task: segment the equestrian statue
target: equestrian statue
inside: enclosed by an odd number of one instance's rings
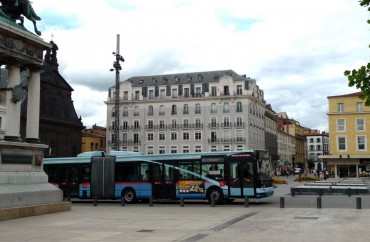
[[[37,21],[41,20],[41,19],[35,12],[29,0],[0,0],[1,5],[0,8],[0,16],[6,17],[8,19],[14,22],[18,20],[20,20],[20,24],[23,28],[24,26],[24,16],[32,22],[34,26],[34,30],[36,34],[40,36],[41,32],[37,29],[36,22]]]

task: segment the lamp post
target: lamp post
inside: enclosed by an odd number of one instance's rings
[[[119,54],[119,50],[120,36],[121,35],[117,34],[117,45],[116,52],[112,52],[116,59],[113,63],[113,68],[109,70],[112,71],[116,70],[115,71],[115,91],[114,100],[115,104],[114,109],[114,118],[115,116],[114,125],[114,133],[113,138],[114,146],[114,150],[120,150],[119,127],[119,104],[120,100],[119,96],[120,90],[120,71],[122,68],[120,64],[121,61],[124,62],[124,58]]]

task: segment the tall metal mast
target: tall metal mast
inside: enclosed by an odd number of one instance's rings
[[[115,104],[114,109],[114,118],[115,116],[114,125],[114,133],[113,138],[114,146],[114,150],[120,150],[119,128],[119,120],[120,114],[119,116],[120,96],[120,72],[121,68],[120,61],[124,62],[125,61],[123,57],[119,54],[120,50],[120,36],[121,35],[117,34],[117,43],[116,52],[112,52],[112,53],[116,58],[116,59],[113,63],[113,68],[115,69],[111,69],[111,71],[115,70],[116,77],[115,82],[115,91],[114,100]]]

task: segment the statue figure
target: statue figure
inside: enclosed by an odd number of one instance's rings
[[[15,20],[20,20],[20,24],[23,28],[24,26],[24,16],[32,22],[34,26],[34,30],[36,34],[40,36],[41,32],[37,29],[36,22],[37,21],[41,20],[41,19],[35,12],[29,0],[0,0],[1,5],[0,10],[0,15],[6,17],[11,20],[15,22],[17,21]]]

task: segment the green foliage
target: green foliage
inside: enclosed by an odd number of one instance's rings
[[[365,100],[365,105],[370,106],[370,63],[369,63],[365,66],[363,66],[357,70],[353,69],[352,71],[346,70],[343,74],[348,77],[349,83],[347,84],[351,87],[355,86],[356,88],[361,90],[363,92],[362,93],[359,97],[363,100]],[[368,7],[368,11],[370,11],[370,0],[361,0],[360,2],[360,6],[364,7],[364,6]],[[367,23],[370,24],[370,20],[368,20]],[[370,44],[369,47],[370,49]]]
[[[308,160],[308,167],[309,169],[313,169],[315,166],[315,164],[313,160]]]

